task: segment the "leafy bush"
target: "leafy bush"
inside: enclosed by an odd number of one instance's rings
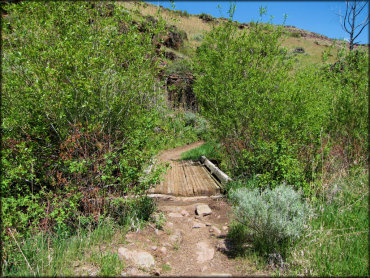
[[[213,21],[214,18],[210,15],[205,13],[203,13],[199,15],[199,18],[207,22]]]
[[[164,32],[165,24],[161,20],[149,26],[150,32],[140,32],[139,27],[131,24],[133,18],[117,3],[61,3],[21,2],[6,5],[7,16],[3,30],[3,84],[2,106],[3,133],[2,148],[2,178],[1,182],[3,211],[2,218],[6,226],[25,232],[31,227],[47,229],[61,229],[71,225],[75,228],[77,214],[93,215],[97,219],[103,212],[103,199],[110,194],[142,194],[151,182],[140,183],[143,169],[156,150],[150,146],[156,134],[153,130],[160,118],[159,111],[164,104],[157,75],[159,70],[157,57],[153,45],[153,38]],[[122,23],[128,26],[124,33],[120,31]]]
[[[245,188],[236,189],[230,193],[230,197],[234,204],[234,210],[237,220],[248,228],[248,230],[252,236],[255,248],[264,255],[268,255],[270,253],[277,252],[286,257],[289,246],[300,238],[305,228],[305,223],[307,222],[310,210],[306,204],[302,202],[300,194],[293,190],[292,188],[285,185],[281,185],[272,190],[268,189],[261,192],[257,189],[250,190]]]
[[[288,35],[291,37],[300,38],[301,37],[301,33],[296,31],[292,32],[288,32]]]
[[[326,198],[317,201],[314,205],[315,215],[309,223],[310,227],[310,231],[304,238],[294,249],[289,259],[295,267],[291,270],[315,276],[359,276],[363,277],[369,275],[369,205],[368,170],[361,167],[354,167],[348,174],[337,177],[333,182],[332,186],[322,195]]]
[[[202,115],[209,121],[215,136],[223,144],[224,162],[228,171],[232,176],[250,178],[257,175],[261,187],[273,187],[283,182],[302,188],[307,197],[318,193],[317,183],[312,182],[320,178],[325,179],[339,167],[347,168],[353,163],[360,164],[366,162],[366,153],[368,86],[368,56],[365,52],[339,53],[339,62],[324,67],[315,65],[293,72],[293,57],[289,57],[289,53],[280,47],[283,31],[281,27],[258,23],[251,24],[248,32],[240,32],[231,22],[217,26],[205,36],[202,44],[197,50],[197,56],[194,65],[195,78],[194,89]]]

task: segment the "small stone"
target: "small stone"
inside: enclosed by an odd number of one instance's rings
[[[218,214],[217,219],[220,219],[222,217],[219,215]]]
[[[189,216],[189,214],[186,210],[182,210],[181,213],[182,216]]]
[[[203,272],[207,270],[209,268],[207,266],[203,266],[201,269],[201,272]]]
[[[159,235],[159,230],[157,229],[155,229],[155,234],[158,235]]]
[[[196,250],[196,252],[198,256],[197,259],[198,263],[203,263],[213,259],[214,255],[214,250],[213,248],[209,246],[208,242],[204,241],[202,242],[198,242],[196,245],[197,252]]]
[[[200,217],[201,216],[197,215],[193,218],[198,219],[200,219]]]
[[[166,254],[167,252],[167,248],[166,247],[162,247],[158,250],[163,254]]]
[[[167,222],[166,224],[166,228],[170,228],[169,229],[173,228],[173,223],[171,222]]]
[[[199,204],[201,205],[197,205],[196,210],[196,214],[202,216],[210,215],[212,212],[212,211],[209,207],[208,205],[204,204]]]
[[[228,229],[228,227],[227,226],[223,226],[222,229],[222,230],[227,231]]]
[[[153,246],[150,248],[154,251],[158,250],[157,249],[157,246]]]
[[[173,235],[172,234],[169,238],[170,241],[174,243],[174,242],[181,243],[182,239],[182,231],[180,230],[176,230]]]
[[[118,249],[118,251],[119,255],[123,256],[125,259],[130,260],[135,264],[141,267],[144,267],[149,268],[155,264],[155,261],[153,257],[150,253],[144,251],[132,250],[127,249],[127,248],[122,247]]]
[[[219,234],[221,234],[221,229],[220,231],[217,227],[213,226],[212,226],[209,231],[212,233]]]
[[[159,268],[155,268],[154,270],[153,268],[152,274],[155,276],[160,276],[160,269]]]
[[[207,226],[203,223],[196,221],[194,221],[193,224],[192,228],[202,228]]]
[[[208,222],[206,222],[205,225],[207,226],[211,226],[212,224]]]
[[[172,212],[168,214],[168,216],[174,218],[178,218],[183,217],[183,215],[177,212]]]

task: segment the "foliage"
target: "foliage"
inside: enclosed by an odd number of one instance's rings
[[[197,50],[198,55],[194,67],[196,79],[194,91],[199,102],[202,115],[209,121],[215,136],[221,141],[223,148],[223,160],[227,170],[231,175],[245,179],[257,177],[261,187],[274,187],[283,182],[302,189],[308,197],[317,194],[314,181],[319,178],[324,179],[340,167],[348,168],[353,162],[362,163],[366,160],[367,109],[368,71],[367,54],[359,51],[355,53],[339,53],[339,62],[330,66],[313,66],[293,72],[292,65],[294,61],[286,50],[280,47],[283,31],[281,27],[258,23],[251,25],[248,32],[241,32],[229,22],[215,27],[204,39],[203,43]]]
[[[108,206],[106,210],[106,216],[108,216],[115,220],[116,223],[122,226],[127,226],[132,229],[136,229],[141,227],[144,221],[148,221],[150,216],[155,210],[156,206],[153,200],[147,196],[143,196],[136,199],[132,199],[116,198],[111,201]]]
[[[368,170],[362,168],[356,167],[348,174],[333,181],[333,185],[322,194],[324,198],[317,201],[314,207],[315,211],[315,216],[309,223],[311,228],[304,238],[295,248],[290,259],[292,262],[292,271],[318,276],[369,276],[368,229],[369,225],[368,210],[369,193],[368,186]]]
[[[242,188],[234,190],[230,193],[230,197],[234,204],[234,210],[237,220],[248,228],[248,231],[253,238],[254,246],[261,254],[266,255],[277,252],[286,257],[288,246],[301,237],[305,227],[305,224],[309,216],[309,207],[301,199],[301,195],[286,185],[281,185],[272,190],[266,189],[260,193],[258,189],[249,190],[251,189]]]
[[[22,251],[30,264],[32,270],[29,269],[15,242],[11,239],[8,241],[4,242],[4,248],[2,268],[2,275],[11,277],[18,276],[29,276],[34,274],[38,276],[54,276],[58,275],[67,276],[75,276],[79,274],[79,269],[82,270],[82,266],[92,264],[96,266],[101,275],[105,276],[110,275],[117,276],[122,272],[124,265],[114,252],[116,244],[122,243],[125,233],[122,229],[117,227],[111,219],[107,218],[103,221],[100,221],[94,229],[90,226],[85,227],[80,226],[77,230],[76,235],[67,238],[63,235],[55,235],[48,233],[41,232],[24,239],[19,243]],[[102,246],[107,248],[105,254],[101,250]]]
[[[181,159],[186,160],[199,160],[201,155],[202,156],[206,156],[208,159],[213,160],[221,160],[221,155],[219,152],[219,146],[213,142],[207,142],[202,145],[198,147],[188,151],[181,154]]]
[[[147,32],[140,32],[139,25],[130,24],[133,18],[116,3],[57,3],[22,2],[5,6],[8,16],[4,18],[3,33],[3,80],[2,115],[3,123],[2,160],[2,217],[5,227],[11,227],[22,233],[28,232],[30,227],[53,231],[75,229],[78,215],[91,216],[97,221],[104,212],[104,199],[109,195],[142,194],[157,180],[161,170],[155,171],[142,182],[143,169],[158,149],[152,147],[151,143],[157,135],[153,129],[160,120],[159,112],[163,102],[158,79],[158,62],[153,45],[153,39],[163,32],[165,24],[161,21],[147,25]]]
[[[212,19],[214,18],[210,15],[205,13],[203,13],[199,15],[199,18],[207,22],[214,20]]]

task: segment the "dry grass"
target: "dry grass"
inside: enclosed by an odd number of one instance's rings
[[[220,19],[215,19],[215,21],[209,22],[205,22],[196,15],[182,16],[170,10],[151,4],[143,2],[132,2],[120,2],[127,10],[132,11],[138,10],[137,14],[147,16],[149,15],[158,18],[158,10],[164,20],[169,24],[175,25],[177,28],[186,32],[188,39],[179,51],[181,53],[186,56],[193,56],[196,48],[201,45],[201,40],[195,38],[212,30],[213,26],[223,21]],[[290,53],[296,48],[300,47],[304,48],[305,53],[296,55],[297,62],[296,65],[296,69],[315,64],[322,64],[322,53],[329,48],[332,43],[330,40],[318,38],[302,37],[297,38],[287,35],[282,38],[282,46],[286,47]],[[332,63],[336,61],[337,53],[342,46],[339,43],[332,49],[331,54],[326,62],[327,63]],[[247,32],[249,29],[243,29],[239,32]]]
[[[191,15],[187,17],[177,15],[172,12],[154,5],[148,3],[134,2],[120,2],[126,9],[133,11],[136,9],[139,9],[141,14],[145,16],[149,15],[155,18],[159,17],[158,16],[158,10],[160,10],[160,13],[163,19],[169,24],[175,25],[178,28],[186,32],[187,36],[189,40],[188,45],[184,46],[186,47],[197,48],[201,43],[201,42],[194,40],[194,36],[208,32],[212,29],[212,24],[204,22],[204,21],[195,15]]]

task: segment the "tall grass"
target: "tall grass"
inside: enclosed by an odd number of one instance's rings
[[[292,258],[296,265],[295,270],[307,274],[322,276],[369,276],[368,230],[369,226],[368,211],[368,202],[369,198],[368,185],[368,171],[357,169],[344,178],[341,178],[331,185],[332,190],[323,195],[323,199],[317,202],[316,207],[316,217],[311,220],[311,231],[297,247],[293,253]]]
[[[181,159],[184,160],[199,160],[201,156],[205,156],[209,159],[213,160],[217,160],[221,158],[221,155],[218,149],[218,145],[213,142],[208,142],[198,147],[188,151],[181,154]]]
[[[124,263],[119,260],[118,256],[115,252],[115,246],[124,242],[125,229],[119,228],[109,218],[100,223],[95,229],[90,228],[86,229],[80,228],[75,236],[67,238],[62,235],[53,236],[52,234],[38,233],[18,243],[22,251],[22,253],[18,248],[14,242],[6,242],[5,252],[3,255],[2,274],[5,276],[58,276],[85,275],[88,268],[96,270],[98,275],[106,276],[111,275],[116,276],[120,274],[124,267]],[[25,257],[31,266],[27,265]]]

